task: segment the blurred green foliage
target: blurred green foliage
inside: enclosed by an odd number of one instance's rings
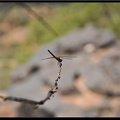
[[[92,23],[100,27],[102,27],[110,29],[114,31],[119,38],[119,34],[120,30],[119,28],[120,22],[120,3],[70,3],[72,4],[63,5],[55,7],[53,7],[53,12],[52,14],[47,16],[43,16],[46,21],[52,26],[59,35],[60,36],[56,36],[41,24],[36,18],[34,19],[29,19],[29,21],[28,21],[28,17],[23,19],[21,18],[18,22],[23,25],[29,28],[30,30],[30,32],[27,37],[25,42],[20,44],[13,44],[9,47],[6,47],[4,55],[4,57],[1,57],[2,56],[0,52],[0,54],[1,59],[9,59],[11,58],[17,61],[18,65],[23,63],[27,61],[36,50],[42,45],[50,42],[72,30],[77,29],[83,27],[88,23]],[[8,72],[6,72],[6,76],[0,77],[0,88],[5,88],[9,82],[9,80],[10,79],[6,78]],[[10,71],[14,69],[12,68],[3,66],[0,70],[7,69]],[[26,21],[29,22],[26,25]],[[21,16],[17,17],[20,18],[20,17]]]
[[[66,6],[62,6],[60,7],[54,8],[54,15],[45,17],[44,18],[56,31],[59,35],[60,36],[74,29],[76,29],[82,27],[88,23],[92,23],[100,27],[105,27],[115,31],[119,36],[119,34],[120,29],[118,28],[120,21],[120,15],[119,10],[120,12],[120,4],[118,3],[73,3]],[[28,36],[27,41],[28,43],[35,42],[40,45],[44,44],[53,40],[57,37],[49,31],[40,23],[39,23],[36,18],[35,20],[30,21],[28,26],[31,30],[31,32]]]

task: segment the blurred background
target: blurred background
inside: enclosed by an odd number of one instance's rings
[[[0,95],[18,97],[39,101],[45,98],[49,90],[53,86],[58,73],[57,61],[53,59],[42,61],[41,59],[51,56],[46,49],[50,50],[56,55],[65,55],[74,56],[71,60],[63,59],[63,64],[61,78],[58,84],[59,88],[58,92],[54,96],[37,110],[33,110],[33,106],[27,104],[8,101],[4,102],[0,99],[0,116],[3,117],[70,117],[120,117],[120,53],[119,54],[120,46],[120,27],[119,29],[120,21],[120,3],[61,3],[51,3],[47,2],[45,3],[39,2],[33,3],[0,3]]]

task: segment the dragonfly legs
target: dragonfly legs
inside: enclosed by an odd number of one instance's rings
[[[57,64],[61,69],[62,63],[62,62],[58,62]]]

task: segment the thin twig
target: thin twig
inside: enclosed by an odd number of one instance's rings
[[[62,64],[60,61],[59,66],[59,70],[57,78],[55,81],[54,87],[48,92],[47,96],[44,100],[38,101],[30,100],[28,99],[15,97],[9,96],[8,97],[0,96],[0,98],[4,100],[5,101],[12,101],[21,102],[33,105],[35,105],[34,109],[38,108],[40,106],[38,105],[43,105],[46,101],[50,99],[51,97],[52,96],[57,92],[58,88],[58,81],[60,78],[62,68]]]
[[[58,33],[54,30],[52,26],[49,25],[51,24],[48,24],[44,18],[37,13],[28,5],[24,3],[17,3],[19,4],[15,3],[18,5],[23,7],[29,11],[27,12],[29,12],[38,19],[39,23],[40,22],[47,28],[56,36],[58,36]]]
[[[3,20],[5,16],[7,16],[8,13],[9,15],[10,10],[17,5],[18,6],[20,6],[24,8],[25,9],[36,18],[37,18],[39,22],[40,22],[53,34],[58,37],[59,35],[51,25],[41,16],[36,12],[28,5],[25,3],[12,3],[14,4],[9,3],[11,4],[6,4],[6,6],[4,5],[5,10],[4,10],[3,14],[4,13],[0,18],[0,22],[1,21]],[[0,9],[3,10],[3,8]]]

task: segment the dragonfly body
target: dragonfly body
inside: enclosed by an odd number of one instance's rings
[[[48,51],[58,62],[62,62],[62,59],[61,58],[56,56],[49,50]]]
[[[41,60],[51,59],[54,58],[55,59],[60,63],[63,61],[62,58],[65,59],[71,59],[71,56],[57,56],[53,54],[49,49],[48,51],[52,56],[53,57],[48,57]]]

